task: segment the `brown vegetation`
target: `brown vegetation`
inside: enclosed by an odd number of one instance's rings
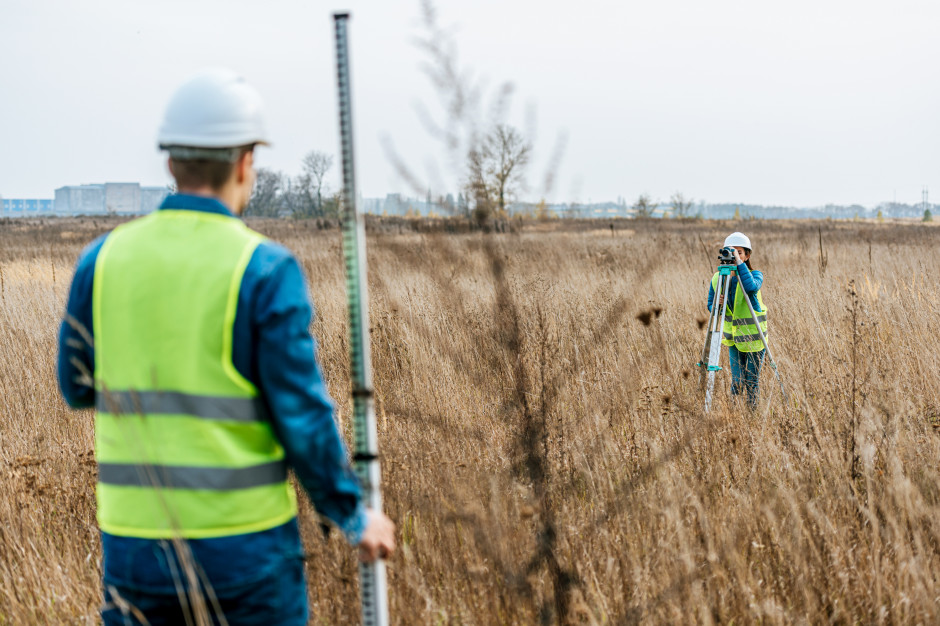
[[[373,354],[386,507],[399,526],[401,550],[389,565],[391,612],[396,623],[855,623],[936,623],[940,565],[940,373],[932,358],[940,326],[940,265],[935,228],[857,223],[714,223],[640,220],[569,229],[558,223],[528,225],[506,234],[380,233],[370,237]],[[55,383],[56,332],[75,258],[84,244],[117,223],[91,219],[0,222],[0,589],[0,623],[94,623],[99,602],[100,547],[94,517],[93,414],[66,410]],[[710,416],[702,415],[696,363],[704,337],[700,324],[718,246],[727,233],[742,228],[755,242],[754,268],[765,270],[771,338],[792,403],[785,407],[766,367],[757,415],[727,401],[727,374],[720,375],[720,400]],[[318,309],[314,330],[342,428],[350,432],[343,281],[339,231],[319,231],[308,222],[253,222],[298,253]],[[307,506],[302,513],[314,623],[350,623],[359,619],[354,554],[336,533],[325,539]]]

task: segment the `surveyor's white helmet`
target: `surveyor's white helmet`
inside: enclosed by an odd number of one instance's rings
[[[263,105],[259,93],[234,71],[226,69],[206,69],[194,76],[177,89],[170,100],[158,136],[159,147],[170,151],[171,156],[194,154],[189,158],[199,158],[200,149],[219,149],[232,148],[254,144],[269,144],[263,120]]]
[[[739,246],[751,250],[751,244],[749,238],[742,233],[738,232],[734,232],[725,239],[724,247],[730,247]]]

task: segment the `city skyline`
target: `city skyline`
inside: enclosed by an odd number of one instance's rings
[[[172,189],[166,186],[143,186],[138,183],[107,182],[81,185],[68,185],[55,189],[55,199],[0,198],[0,217],[60,216],[142,215],[155,210]],[[711,202],[682,198],[688,202],[685,216],[710,219],[850,219],[883,217],[926,218],[925,210],[936,211],[938,206],[929,202],[929,188],[923,187],[920,202],[908,203],[889,201],[872,206],[857,205],[828,205],[808,207],[751,204],[736,202]],[[432,198],[389,193],[382,197],[366,197],[359,193],[359,210],[367,214],[411,217],[426,216],[461,216],[469,212],[467,201],[461,192],[454,193],[446,192]],[[635,207],[621,196],[614,200],[578,203],[557,202],[549,203],[518,201],[507,206],[510,215],[607,218],[616,217],[637,217]],[[649,197],[652,208],[651,217],[678,217],[671,202]],[[280,217],[295,217],[285,203]]]

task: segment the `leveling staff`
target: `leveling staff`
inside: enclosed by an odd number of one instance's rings
[[[762,331],[767,335],[767,310],[762,299],[761,290],[764,278],[762,272],[751,269],[751,241],[743,234],[735,231],[725,239],[724,248],[730,249],[736,269],[736,276],[731,278],[729,289],[729,308],[723,320],[723,334],[722,344],[728,347],[732,381],[731,392],[734,397],[746,391],[748,405],[753,411],[757,406],[759,391],[759,377],[765,353],[764,347],[744,297],[749,297]],[[712,311],[719,274],[716,272],[711,281],[708,297],[708,310]],[[717,303],[720,308],[723,304],[723,294],[718,294]]]
[[[105,624],[181,624],[201,606],[218,623],[239,624],[306,624],[306,588],[293,489],[286,480],[290,465],[320,514],[333,521],[367,561],[390,554],[395,548],[393,523],[383,514],[366,510],[333,417],[333,406],[322,379],[309,329],[312,313],[301,269],[288,251],[247,228],[237,217],[247,205],[255,179],[253,146],[266,143],[259,95],[233,72],[207,70],[182,86],[172,98],[159,134],[160,147],[169,151],[169,168],[179,188],[154,214],[123,225],[91,244],[79,259],[60,336],[59,377],[62,393],[73,408],[96,406],[97,515],[102,534],[105,603],[102,613]]]

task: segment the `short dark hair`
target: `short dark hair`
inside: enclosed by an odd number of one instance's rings
[[[235,162],[205,159],[176,159],[171,157],[172,171],[178,189],[201,187],[207,185],[214,191],[220,191],[231,176],[238,160],[242,158],[245,154],[253,151],[254,145],[247,145],[239,148],[238,156]]]

